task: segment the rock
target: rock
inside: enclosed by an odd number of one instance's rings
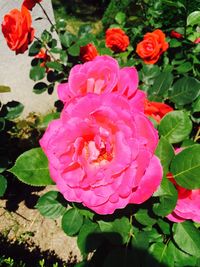
[[[1,30],[0,31],[0,58],[1,62],[0,67],[0,85],[5,85],[11,87],[11,93],[0,93],[0,102],[5,103],[13,100],[21,102],[25,107],[23,112],[22,117],[26,117],[30,112],[44,113],[43,114],[50,112],[54,109],[54,103],[57,98],[57,94],[55,89],[54,92],[51,96],[46,92],[40,95],[36,95],[32,90],[34,83],[29,77],[30,65],[32,58],[28,56],[28,50],[23,54],[15,55],[15,52],[10,50],[7,45]],[[50,25],[39,5],[36,5],[31,13],[32,13],[33,26],[36,30],[35,35],[39,37],[44,29],[50,29]],[[2,23],[4,15],[13,9],[16,8],[20,9],[23,0],[15,0],[9,1],[5,0],[1,0],[0,9],[0,23]],[[43,0],[41,3],[42,5],[53,22],[55,21],[54,18],[53,10],[51,1],[47,0]],[[44,19],[35,21],[37,17],[41,17]],[[58,35],[53,37],[58,40]]]

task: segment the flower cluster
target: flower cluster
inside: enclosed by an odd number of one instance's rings
[[[157,190],[162,178],[162,167],[159,160],[154,154],[158,141],[158,135],[152,124],[144,114],[144,106],[145,94],[138,89],[138,77],[136,69],[132,67],[119,68],[117,61],[108,56],[97,56],[94,60],[81,65],[77,65],[71,69],[68,83],[59,85],[58,90],[59,97],[65,104],[60,118],[50,123],[44,135],[40,141],[41,146],[48,158],[51,177],[56,183],[59,190],[68,201],[80,202],[89,208],[100,214],[112,214],[116,209],[123,208],[130,203],[138,204],[147,200]]]

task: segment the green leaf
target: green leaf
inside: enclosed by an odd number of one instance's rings
[[[27,184],[37,186],[41,186],[53,184],[55,183],[52,180],[49,175],[48,162],[48,161],[44,153],[41,148],[34,148],[30,150],[25,152],[18,157],[15,164],[9,171],[15,175],[19,180]]]
[[[170,48],[174,47],[172,48],[174,48],[178,47],[182,45],[182,42],[178,41],[178,40],[174,38],[170,40]]]
[[[154,81],[155,77],[156,77],[160,74],[160,70],[158,66],[156,65],[150,65],[144,64],[141,71],[139,72],[141,81],[148,85],[152,85]]]
[[[62,219],[62,228],[65,233],[69,236],[73,236],[78,233],[83,223],[83,217],[77,209],[72,208],[68,210],[67,210],[63,216]]]
[[[176,70],[180,73],[185,73],[190,71],[190,69],[191,71],[193,67],[191,63],[190,62],[186,62],[182,64],[177,67]]]
[[[158,225],[164,234],[169,235],[171,234],[170,224],[161,219],[158,219],[157,222]]]
[[[172,183],[166,178],[164,178],[161,183],[160,187],[158,189],[154,194],[155,197],[159,196],[160,203],[157,203],[153,205],[153,210],[156,215],[161,216],[165,216],[171,213],[174,209],[176,205],[178,194],[177,196],[177,191]]]
[[[197,100],[193,103],[192,107],[192,111],[193,113],[198,112],[200,112],[200,95]]]
[[[126,18],[126,14],[122,12],[118,12],[115,17],[115,20],[118,24],[123,25],[121,24],[125,23]]]
[[[73,203],[73,204],[76,208],[77,210],[78,208],[79,213],[88,218],[92,220],[93,220],[93,218],[95,214],[95,213],[90,210],[82,205],[83,204],[77,203]]]
[[[166,96],[170,87],[171,87],[173,80],[173,76],[171,73],[167,72],[164,72],[157,76],[152,87],[148,90],[148,96],[149,100],[154,101],[159,101],[159,100],[164,98],[164,96]]]
[[[56,112],[48,114],[41,119],[41,121],[38,126],[40,128],[47,128],[48,124],[53,120],[58,119],[60,117],[60,113],[59,112]]]
[[[58,71],[62,71],[63,69],[62,63],[61,65],[59,62],[48,61],[50,62],[46,62],[46,65],[47,67]]]
[[[48,85],[47,84],[43,82],[38,82],[40,83],[36,83],[33,88],[33,92],[36,94],[40,94],[46,91],[48,87]]]
[[[1,117],[0,118],[0,131],[3,131],[5,127],[5,119]]]
[[[37,81],[43,79],[45,76],[46,71],[45,67],[37,66],[35,66],[31,68],[30,73],[30,79],[35,80],[33,81]]]
[[[174,266],[173,255],[173,251],[166,245],[168,244],[159,243],[155,243],[153,244],[152,244],[149,250],[150,254],[151,255],[158,261],[161,266],[162,266],[162,263],[165,266],[173,267]]]
[[[76,41],[76,36],[70,33],[66,32],[65,33],[60,35],[61,44],[65,47],[67,48],[70,47],[73,42]]]
[[[165,137],[166,140],[173,144],[173,143],[177,143],[182,141],[188,137],[192,129],[192,123],[190,119],[189,118],[187,113],[183,111],[174,111],[165,115],[162,119],[159,126],[159,133],[160,135]]]
[[[190,13],[188,17],[187,18],[187,24],[189,27],[189,25],[193,26],[194,25],[198,25],[200,22],[200,11],[195,11],[191,13]]]
[[[5,115],[4,116],[6,119],[11,120],[15,119],[20,116],[24,109],[24,105],[19,102],[15,101],[10,101],[12,102],[9,102],[5,105],[4,105],[2,109]]]
[[[175,224],[173,225],[174,239],[179,248],[187,253],[196,257],[200,257],[200,234],[198,229],[194,226],[192,222],[188,221],[184,221],[186,222]]]
[[[140,249],[141,250],[146,250],[148,248],[149,244],[149,236],[148,232],[143,231],[139,231],[139,232],[134,233],[131,241],[131,246],[132,244],[133,249],[136,248]]]
[[[172,101],[178,105],[183,105],[188,104],[192,102],[197,98],[200,93],[200,82],[196,79],[192,77],[183,77],[175,82],[170,92],[169,97],[171,100]]]
[[[30,46],[29,51],[29,56],[33,56],[37,55],[40,51],[41,47],[42,49],[42,44],[38,41],[34,41],[36,42],[32,42],[34,43]]]
[[[200,171],[200,145],[194,145],[187,148],[186,148],[178,154],[176,155],[171,164],[171,166],[170,170],[173,174],[173,176],[177,183],[183,187],[191,190],[200,188],[200,181],[199,177]]]
[[[148,210],[144,209],[139,209],[139,210],[135,215],[135,219],[140,223],[143,225],[147,226],[151,226],[155,224],[156,222],[156,220],[150,217],[148,213]]]
[[[80,52],[80,46],[77,44],[73,44],[75,45],[70,46],[68,50],[68,53],[72,56],[79,56]]]
[[[84,256],[88,253],[93,251],[99,247],[102,242],[102,235],[99,227],[97,223],[94,223],[89,220],[86,220],[84,224],[82,226],[78,235],[77,243],[80,250],[83,256]]]
[[[155,154],[158,156],[161,162],[164,172],[163,176],[168,172],[169,166],[169,165],[171,161],[174,156],[174,150],[171,144],[162,136],[161,137],[159,141],[158,146],[157,146]]]
[[[131,229],[131,225],[128,219],[129,218],[123,217],[122,218],[107,222],[108,221],[98,221],[98,223],[102,232],[104,233],[108,233],[107,236],[108,239],[114,244],[123,244],[127,242],[129,238],[129,234]]]
[[[41,35],[41,38],[44,43],[47,43],[51,41],[52,39],[52,34],[46,30],[44,30]]]
[[[178,249],[178,247],[174,245],[174,243],[170,241],[168,247],[169,245],[170,249],[174,252],[173,253],[175,264],[175,266],[182,267],[188,266],[192,267],[192,266],[196,267],[200,265],[197,265],[197,259],[194,257],[188,254],[183,252],[182,250]]]
[[[11,88],[7,86],[1,85],[0,86],[0,93],[4,93],[12,91],[11,90]]]
[[[66,206],[63,205],[63,203],[67,202],[58,191],[49,191],[40,197],[35,207],[36,207],[43,216],[51,219],[55,219],[63,215],[66,211]]]
[[[6,178],[2,175],[0,175],[0,196],[1,198],[4,194],[6,190],[7,186],[7,182]]]

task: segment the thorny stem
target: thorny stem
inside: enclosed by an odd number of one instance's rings
[[[56,32],[58,35],[58,32],[55,26],[52,22],[50,18],[47,13],[43,7],[40,3],[38,3],[46,17],[49,22],[53,28]]]

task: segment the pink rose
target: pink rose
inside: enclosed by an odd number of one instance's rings
[[[40,142],[41,146],[48,158],[49,162],[50,175],[57,185],[58,189],[68,201],[80,202],[85,206],[100,214],[112,214],[116,209],[123,208],[130,203],[134,203],[138,204],[147,200],[155,192],[161,181],[162,177],[162,167],[159,160],[154,154],[158,141],[158,135],[151,122],[147,119],[143,113],[131,110],[130,103],[126,98],[116,93],[111,93],[98,95],[93,93],[89,93],[84,96],[73,98],[69,103],[65,105],[60,118],[51,122]],[[115,77],[112,73],[110,79],[113,83]],[[109,84],[106,84],[106,88],[109,89]]]
[[[196,222],[200,223],[200,189],[190,190],[184,188],[178,185],[175,180],[172,173],[167,173],[167,177],[175,186],[178,192],[178,200],[175,208],[172,213],[165,217],[174,222],[182,222],[190,219]],[[184,148],[179,148],[175,150],[175,154],[176,154],[180,153],[183,149]]]
[[[145,94],[142,90],[137,90],[138,86],[138,75],[137,70],[133,67],[125,67],[121,69],[120,68],[116,60],[109,56],[96,56],[92,61],[77,65],[72,68],[69,75],[68,83],[63,83],[58,86],[58,93],[59,99],[65,103],[74,97],[87,94],[87,93],[106,94],[104,93],[116,92],[127,97],[132,104],[133,108],[137,106],[142,112],[144,109],[144,104]]]

